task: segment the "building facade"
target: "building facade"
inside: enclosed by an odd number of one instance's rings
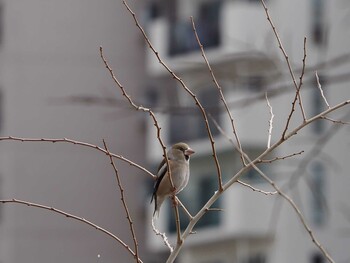
[[[181,78],[207,109],[207,113],[217,122],[224,132],[219,131],[213,120],[208,120],[214,137],[224,182],[233,176],[241,167],[239,155],[227,139],[227,135],[235,141],[230,122],[207,66],[202,56],[194,34],[190,17],[194,19],[198,34],[212,68],[222,88],[231,111],[242,146],[250,157],[257,156],[267,148],[270,113],[265,97],[266,93],[275,115],[273,123],[272,143],[279,139],[283,131],[295,93],[295,88],[286,63],[260,1],[233,1],[229,0],[197,1],[150,1],[146,17],[148,17],[147,31],[151,41],[165,63]],[[277,195],[265,195],[236,184],[223,195],[213,207],[223,208],[223,212],[210,212],[197,225],[195,234],[188,238],[178,262],[209,263],[317,262],[327,262],[313,242],[293,209]],[[340,234],[341,229],[349,229],[349,222],[344,213],[349,208],[343,201],[348,199],[345,185],[349,185],[347,164],[349,160],[348,149],[349,128],[322,120],[314,123],[273,152],[271,159],[302,151],[306,152],[283,161],[264,165],[259,167],[296,202],[316,237],[336,261],[347,262],[350,258],[346,248],[350,245],[349,236]],[[349,32],[347,25],[349,5],[343,1],[278,1],[270,0],[265,2],[293,69],[298,84],[304,53],[304,37],[306,37],[306,66],[301,93],[306,116],[310,117],[328,108],[316,82],[316,70],[325,96],[331,106],[349,98],[348,77],[350,67],[348,57]],[[191,213],[196,213],[217,189],[216,169],[202,116],[193,100],[162,66],[151,51],[146,50],[150,94],[157,94],[157,100],[151,101],[159,113],[164,139],[168,144],[183,140],[187,141],[197,152],[192,156],[190,185],[179,195]],[[273,191],[272,187],[258,176],[255,171],[242,175],[241,180],[266,191]],[[148,142],[150,161],[155,163],[162,150],[154,151],[157,142],[150,124]],[[161,215],[159,227],[165,231],[174,233],[174,220],[170,211]],[[156,239],[150,230],[147,238],[152,252],[162,254],[166,249],[161,239]],[[290,127],[295,127],[303,121],[298,104]],[[332,116],[339,119],[348,120],[347,107]],[[187,218],[184,214],[181,220],[186,227]]]

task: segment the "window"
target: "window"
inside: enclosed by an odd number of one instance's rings
[[[246,258],[242,260],[242,263],[265,263],[266,261],[266,256],[264,254],[260,253],[256,253],[256,254],[251,255]]]
[[[162,17],[166,17],[170,20],[172,20],[176,15],[176,10],[177,0],[169,0],[165,2],[161,0],[150,0],[146,9],[146,15],[150,20],[154,20]]]
[[[313,42],[317,45],[321,46],[326,44],[327,36],[326,32],[325,17],[325,1],[323,0],[312,0],[312,8],[311,6],[312,13],[310,17],[312,18],[311,26],[312,28],[311,30]]]
[[[214,0],[200,3],[197,8],[198,17],[195,18],[196,27],[197,33],[200,39],[202,44],[205,48],[212,47],[217,47],[220,43],[220,29],[219,20],[221,4],[220,0]],[[191,21],[189,19],[185,20],[181,20],[175,19],[174,21],[170,20],[169,41],[169,55],[172,56],[188,53],[195,50],[200,49],[194,34]]]
[[[312,163],[311,166],[311,188],[312,186],[311,193],[311,209],[312,215],[311,213],[312,221],[317,225],[321,225],[323,224],[325,220],[326,210],[326,206],[325,201],[326,203],[325,192],[325,168],[321,162],[315,161],[317,162]]]
[[[155,1],[154,1],[150,3],[147,10],[148,11],[148,15],[150,19],[156,19],[162,16],[162,13],[161,8],[159,3]]]
[[[323,263],[325,262],[324,257],[319,253],[318,252],[314,253],[311,257],[311,258],[310,262],[313,263]]]

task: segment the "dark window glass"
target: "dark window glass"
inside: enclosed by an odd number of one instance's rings
[[[195,20],[196,27],[197,33],[203,46],[206,48],[215,47],[219,46],[220,42],[220,27],[219,23],[220,19],[220,15],[221,1],[217,0],[215,1],[210,1],[202,3],[198,6],[198,16]],[[175,19],[170,21],[169,40],[169,55],[171,56],[188,53],[195,50],[199,50],[199,46],[193,31],[192,24],[190,20],[179,20]]]

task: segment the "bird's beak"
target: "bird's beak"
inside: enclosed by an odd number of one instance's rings
[[[185,151],[185,155],[191,156],[190,155],[195,153],[195,151],[193,149],[189,148],[186,150]]]

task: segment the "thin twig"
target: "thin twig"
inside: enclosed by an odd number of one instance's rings
[[[187,209],[182,203],[178,197],[176,197],[176,199],[179,204],[183,209],[185,213],[186,213],[190,220],[193,218],[193,217],[189,211]]]
[[[284,130],[282,134],[282,137],[283,139],[289,127],[290,122],[293,114],[295,110],[295,105],[297,100],[299,101],[300,107],[303,115],[303,119],[305,123],[306,121],[305,113],[300,100],[301,99],[300,92],[303,82],[304,72],[305,74],[306,58],[306,38],[304,38],[304,54],[302,62],[302,69],[300,77],[299,85],[297,86],[296,87],[296,91],[294,99],[292,103],[292,107],[289,114]],[[262,1],[264,0],[260,0]]]
[[[302,113],[303,119],[305,122],[306,118],[301,98],[300,91],[299,93],[301,87],[302,77],[301,77],[299,85],[298,85],[293,71],[289,60],[289,57],[286,52],[282,44],[282,42],[277,31],[275,26],[271,18],[267,7],[264,0],[261,0],[261,2],[265,11],[267,19],[271,26],[275,36],[278,42],[280,50],[281,50],[286,61],[291,77],[296,90],[296,94],[298,98],[300,109]],[[303,68],[304,68],[306,55],[305,48],[306,37],[305,39],[304,37],[304,49]],[[304,69],[302,71],[302,76],[304,73]]]
[[[21,204],[26,205],[29,207],[33,207],[42,209],[50,211],[54,213],[60,214],[68,218],[70,218],[83,223],[90,226],[103,233],[106,234],[115,240],[119,243],[134,257],[136,256],[135,252],[125,243],[118,237],[112,233],[96,224],[86,219],[66,212],[53,207],[51,207],[39,204],[26,201],[17,199],[1,199],[0,202],[4,204],[8,203]],[[139,262],[143,262],[140,259]]]
[[[62,143],[67,143],[86,147],[91,148],[97,150],[106,154],[108,154],[106,150],[96,145],[66,138],[29,138],[10,136],[2,136],[4,137],[0,137],[0,141],[9,141],[30,142],[41,142]],[[137,168],[151,176],[152,178],[156,178],[156,176],[152,173],[142,166],[120,155],[114,154],[115,153],[110,153],[112,157],[123,161]]]
[[[270,116],[271,116],[269,120],[268,138],[267,147],[268,148],[270,148],[271,142],[272,133],[273,125],[274,114],[273,113],[272,107],[268,99],[267,92],[265,94],[267,105],[269,108]]]
[[[141,262],[140,258],[139,257],[138,246],[138,242],[137,240],[135,231],[132,218],[131,218],[124,194],[124,190],[120,179],[118,170],[113,160],[113,158],[109,150],[105,141],[103,139],[103,143],[108,155],[116,177],[118,186],[120,191],[121,200],[126,214],[127,219],[129,223],[130,229],[134,244],[135,256],[136,261],[137,263]]]
[[[330,106],[324,94],[320,81],[317,71],[316,70],[315,74],[317,82],[317,85],[321,95],[324,101],[328,108],[329,110]]]
[[[210,208],[205,209],[205,212],[220,212],[225,211],[221,208],[214,208],[210,207]]]
[[[201,51],[201,54],[207,66],[212,78],[212,80],[219,92],[220,98],[225,108],[231,123],[232,131],[236,140],[238,147],[240,150],[240,154],[243,166],[245,165],[245,161],[243,157],[243,154],[241,154],[242,150],[242,147],[237,133],[232,114],[224,96],[222,89],[217,80],[208,60],[205,53],[204,48],[201,42],[197,33],[197,32],[193,17],[191,15],[190,19],[191,19],[192,26],[196,39]]]
[[[155,217],[152,217],[151,221],[152,229],[154,233],[162,238],[165,245],[169,248],[171,254],[174,250],[174,249],[171,245],[168,239],[168,238],[164,232],[161,232],[156,228],[155,223],[154,221]]]
[[[284,160],[288,158],[293,157],[297,155],[300,155],[305,152],[303,149],[302,151],[295,153],[290,154],[282,157],[276,157],[272,159],[269,159],[259,160],[259,163],[271,163],[275,161]]]
[[[297,134],[298,131],[304,128],[304,127],[317,120],[322,119],[328,115],[329,114],[333,112],[350,104],[350,100],[346,100],[342,102],[320,113],[310,118],[305,122],[300,125],[290,132],[283,137],[285,138],[281,138],[279,142],[275,143],[277,146],[287,140],[291,137]]]
[[[144,30],[140,24],[134,12],[129,6],[125,0],[122,1],[128,11],[132,16],[137,27],[140,31],[147,44],[158,60],[158,61],[168,72],[182,87],[192,98],[194,102],[199,109],[202,115],[210,142],[211,143],[212,153],[216,167],[218,176],[219,184],[219,191],[222,191],[221,168],[217,157],[216,150],[215,142],[211,131],[207,115],[205,110],[195,94],[189,89],[182,79],[173,72],[161,58],[158,51],[156,50],[147,36]]]
[[[349,122],[338,120],[333,119],[328,117],[322,117],[321,119],[327,120],[334,123],[335,124],[350,125],[350,122]]]
[[[244,182],[240,180],[237,181],[237,182],[242,185],[249,188],[254,191],[267,195],[274,195],[278,193],[277,191],[272,192],[270,191],[264,191],[260,189],[254,187],[249,184]]]

